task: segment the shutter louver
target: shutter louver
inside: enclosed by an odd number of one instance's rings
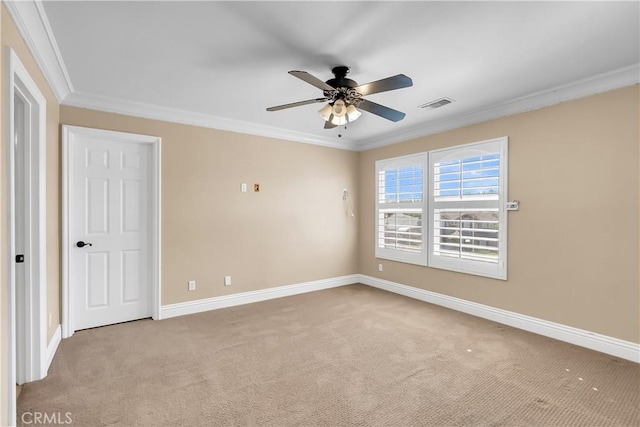
[[[424,190],[426,155],[421,154],[403,158],[391,159],[376,163],[377,190],[376,257],[426,265],[426,251],[425,240],[426,230],[424,218],[426,218]]]
[[[429,234],[430,240],[429,265],[433,267],[506,279],[506,213],[502,202],[506,196],[506,138],[429,152],[431,187],[432,192],[429,199]]]

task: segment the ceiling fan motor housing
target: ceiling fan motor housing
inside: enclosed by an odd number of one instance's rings
[[[358,86],[357,82],[346,77],[350,69],[346,66],[336,66],[331,70],[335,77],[326,81],[327,84],[335,88],[337,91],[324,91],[324,95],[329,99],[332,105],[336,100],[341,99],[348,103],[354,104],[358,105],[360,96],[354,88]]]
[[[334,74],[335,78],[326,81],[327,84],[335,88],[343,88],[341,87],[350,88],[354,88],[358,86],[357,82],[351,79],[345,78],[349,71],[349,67],[345,66],[337,66],[332,69],[332,73]]]

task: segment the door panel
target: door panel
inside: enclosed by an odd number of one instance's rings
[[[122,219],[121,223],[123,232],[134,232],[136,233],[141,231],[141,220],[140,216],[141,212],[138,207],[141,196],[141,182],[138,180],[122,180]]]
[[[76,330],[143,318],[151,316],[150,249],[149,238],[150,234],[151,148],[149,144],[121,140],[111,132],[105,132],[104,138],[95,135],[89,136],[74,134],[69,143],[70,163],[69,202],[69,236],[71,245],[69,259],[69,284],[70,296],[73,300],[73,325]],[[75,244],[80,241],[87,243],[82,248]]]
[[[86,235],[108,234],[108,220],[109,214],[108,210],[109,188],[109,180],[102,178],[88,178],[86,181],[86,209],[87,215],[86,224],[87,226]]]
[[[17,94],[14,97],[14,175],[14,221],[13,225],[14,231],[14,245],[16,254],[26,254],[27,228],[25,213],[29,211],[26,205],[29,199],[27,193],[28,189],[25,181],[27,169],[25,147],[27,142],[28,132],[27,122],[28,118],[28,107],[22,97]],[[27,374],[27,367],[23,360],[30,351],[28,338],[25,334],[17,333],[16,338],[17,354],[22,355],[22,359],[18,356],[16,366],[16,384],[22,384],[26,382]],[[15,263],[15,269],[14,276],[17,301],[26,301],[27,271],[25,263]],[[16,321],[17,330],[28,330],[28,320],[25,313],[17,302]]]
[[[141,251],[137,250],[128,250],[122,252],[122,287],[123,303],[130,303],[139,301],[142,294],[140,284],[140,280],[141,274],[140,270],[141,256]]]
[[[109,252],[94,252],[85,255],[86,261],[86,270],[88,274],[86,282],[87,297],[86,305],[88,309],[93,309],[97,308],[108,307],[109,303],[109,279],[108,275],[109,269]]]

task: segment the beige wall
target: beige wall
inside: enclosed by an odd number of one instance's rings
[[[638,343],[639,339],[639,160],[639,90],[638,85],[541,109],[361,153],[360,160],[360,273],[440,293]],[[374,258],[374,162],[380,159],[484,140],[503,136],[509,136],[509,199],[518,199],[521,203],[519,211],[509,213],[508,260],[508,281],[503,281],[383,260]],[[377,272],[378,262],[384,263],[384,272]]]
[[[1,232],[0,256],[1,268],[0,281],[2,290],[1,303],[2,311],[0,318],[4,320],[8,303],[6,291],[8,286],[6,277],[7,247],[6,234],[7,192],[6,182],[7,160],[7,137],[6,133],[8,116],[6,112],[8,88],[6,81],[7,77],[6,73],[8,60],[7,47],[10,46],[17,54],[20,59],[46,99],[47,105],[47,128],[46,132],[47,144],[47,195],[47,281],[48,313],[51,317],[51,324],[48,330],[48,338],[51,339],[59,323],[60,291],[60,284],[59,195],[59,104],[31,54],[3,5],[1,9],[2,71],[1,107],[2,115],[0,158],[1,190],[0,228]],[[2,339],[2,376],[0,389],[5,392],[4,388],[7,365],[7,355],[6,340]],[[2,414],[7,415],[6,399],[2,397]],[[4,322],[2,328],[3,337],[7,337],[8,331]],[[6,424],[6,418],[0,417],[0,425]]]
[[[47,255],[48,309],[52,317],[49,338],[60,321],[60,162],[59,123],[161,136],[162,143],[162,305],[350,274],[358,272],[635,342],[639,341],[639,266],[640,171],[638,86],[627,88],[403,143],[358,153],[255,136],[59,106],[3,5],[0,18],[2,41],[1,94],[0,201],[0,322],[6,314],[6,132],[6,46],[12,46],[47,99]],[[509,281],[502,281],[375,259],[373,242],[374,160],[507,135],[509,139],[509,198],[521,200],[521,211],[509,213]],[[7,373],[7,348],[3,339],[0,357],[0,425],[6,424],[6,403],[4,383]],[[356,201],[356,219],[346,218],[341,189],[348,189]],[[198,290],[189,293],[186,281],[197,280]],[[223,286],[223,276],[232,275],[232,287]],[[240,193],[241,182],[249,184],[249,193]],[[261,185],[260,194],[250,191],[255,182]],[[384,263],[384,273],[377,272],[377,263]],[[4,321],[0,326],[4,338],[7,332]]]
[[[131,117],[62,106],[61,123],[159,136],[162,140],[162,248],[162,305],[357,273],[357,222],[345,216],[341,189],[346,188],[354,195],[357,187],[357,153],[341,150],[236,133]],[[187,280],[197,280],[197,290],[188,292]],[[232,275],[232,285],[225,288],[223,281],[225,275]],[[242,182],[248,183],[249,193],[240,193]],[[254,183],[260,183],[260,193],[252,192]]]

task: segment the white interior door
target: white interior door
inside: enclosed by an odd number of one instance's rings
[[[22,259],[15,259],[15,283],[17,307],[16,318],[16,330],[26,331],[29,323],[23,308],[27,298],[27,282],[26,277],[27,271],[25,262],[26,246],[27,239],[25,215],[28,210],[26,204],[29,199],[26,183],[27,179],[26,174],[28,170],[26,162],[25,152],[29,129],[27,125],[29,110],[27,102],[17,90],[14,94],[14,178],[15,191],[14,216],[13,227],[15,235],[14,245],[16,256]],[[31,351],[29,344],[30,338],[24,333],[18,333],[16,337],[16,384],[22,384],[27,382],[27,367],[25,361],[26,357]]]
[[[47,325],[46,202],[46,100],[12,48],[7,48],[8,68],[8,96],[7,121],[8,127],[7,166],[7,232],[8,248],[7,271],[8,293],[7,317],[0,320],[7,321],[8,336],[2,336],[2,345],[6,346],[9,371],[6,384],[0,394],[8,398],[9,425],[16,424],[16,401],[15,385],[42,379],[46,376],[50,361],[47,356]]]
[[[68,196],[69,213],[68,247],[69,261],[69,296],[71,304],[73,331],[152,316],[151,231],[152,173],[152,148],[150,144],[132,140],[131,135],[89,129],[87,133],[73,132],[68,142],[69,168]]]

